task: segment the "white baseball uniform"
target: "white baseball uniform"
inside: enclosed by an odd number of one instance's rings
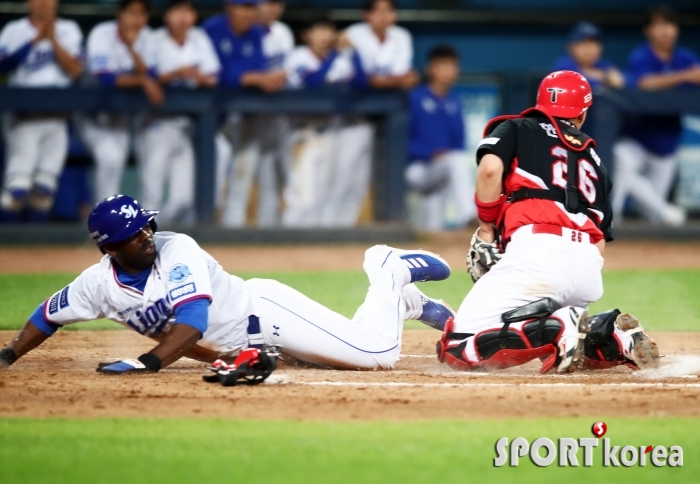
[[[300,125],[294,133],[294,161],[291,166],[288,185],[285,189],[285,211],[282,225],[290,227],[346,227],[355,224],[369,185],[373,136],[370,124],[346,119],[340,115],[327,118],[298,119]],[[294,50],[287,60],[286,68],[290,88],[307,88],[307,76],[320,71],[324,63],[305,45]],[[336,54],[328,67],[322,82],[326,84],[349,84],[357,73],[353,61],[354,51],[346,50]]]
[[[413,53],[412,35],[405,29],[396,25],[389,27],[384,40],[379,39],[368,23],[360,23],[350,26],[346,31],[349,39],[353,46],[358,52],[362,61],[363,68],[368,76],[383,76],[402,75],[407,73],[412,69]]]
[[[68,149],[68,131],[67,120],[62,116],[48,116],[41,113],[39,108],[37,113],[16,113],[5,117],[4,130],[7,147],[7,162],[1,206],[5,209],[17,209],[15,197],[10,194],[26,194],[35,186],[51,194],[56,190],[58,177],[63,169]],[[6,64],[9,71],[8,85],[15,87],[66,87],[72,83],[71,77],[65,72],[56,59],[51,42],[47,39],[32,44],[38,32],[27,16],[8,23],[0,34],[0,64]],[[82,32],[75,21],[58,18],[55,22],[55,34],[58,42],[72,57],[79,58],[82,54]],[[53,203],[49,202],[49,206],[40,208],[48,210]]]
[[[354,124],[348,123],[338,138],[337,175],[332,192],[333,197],[329,203],[333,210],[332,218],[338,226],[349,226],[355,224],[370,185],[375,133],[375,126],[369,120],[358,120]],[[349,27],[346,32],[351,43],[359,55],[364,73],[368,76],[386,76],[406,74],[411,70],[413,59],[412,35],[404,28],[397,26],[388,27],[385,39],[379,39],[367,23],[358,23]]]
[[[234,114],[229,120],[228,132],[234,130],[239,132],[228,137],[234,140],[233,146],[238,147],[234,151],[235,174],[229,192],[229,198],[223,219],[224,226],[232,227],[243,226],[245,222],[250,191],[257,175],[258,189],[257,225],[261,227],[278,226],[280,214],[280,191],[287,177],[289,138],[289,117],[282,115],[258,115],[242,117]],[[268,27],[262,27],[264,31],[262,42],[263,53],[266,60],[266,68],[269,72],[284,69],[285,60],[294,47],[294,36],[290,28],[282,22],[277,21]]]
[[[614,144],[615,178],[613,201],[613,208],[618,224],[623,218],[624,207],[627,197],[631,196],[640,206],[642,215],[650,221],[666,223],[672,225],[681,225],[686,221],[681,209],[672,205],[667,201],[676,173],[675,153],[664,155],[655,154],[648,150],[636,140],[625,136]]]
[[[174,322],[174,311],[184,303],[200,299],[210,300],[207,326],[199,345],[225,356],[232,356],[250,344],[282,345],[284,353],[313,364],[346,368],[392,368],[399,357],[404,317],[421,311],[404,298],[404,291],[411,293],[421,308],[420,294],[411,283],[409,270],[395,249],[384,246],[375,246],[366,251],[364,265],[370,284],[366,299],[353,318],[349,320],[285,285],[273,280],[254,279],[246,281],[225,272],[221,266],[190,237],[170,232],[159,232],[154,235],[158,255],[143,292],[121,283],[110,257],[105,255],[100,262],[87,269],[73,282],[47,299],[43,306],[43,318],[48,324],[61,326],[105,317],[145,336],[157,336],[170,330]]]
[[[126,116],[101,113],[95,117],[87,120],[82,124],[82,133],[84,140],[91,151],[96,163],[95,198],[102,199],[119,192],[124,168],[129,154],[130,142],[130,130],[129,121]],[[94,76],[117,76],[134,72],[134,63],[131,54],[119,35],[116,21],[106,21],[95,26],[88,36],[87,45],[87,60],[89,73]],[[155,55],[151,29],[144,26],[134,43],[133,49],[150,70],[155,67]],[[143,148],[143,126],[138,127],[135,137],[135,146]],[[143,149],[135,149],[138,158],[142,158]],[[144,119],[138,125],[147,124]]]
[[[263,49],[264,55],[267,61],[267,66],[268,70],[280,70],[284,68],[286,58],[295,47],[294,36],[290,28],[284,22],[276,21],[267,28],[267,32],[263,39]]]
[[[192,219],[194,204],[195,158],[191,136],[192,124],[187,116],[163,116],[155,118],[144,133],[144,157],[140,167],[142,188],[140,202],[144,206],[162,211],[158,219],[164,222],[186,222]],[[201,74],[210,76],[217,75],[220,70],[220,63],[209,38],[202,29],[195,27],[188,32],[185,42],[181,45],[172,38],[166,28],[161,28],[153,33],[154,67],[157,75],[164,75],[184,67],[196,66]],[[183,80],[175,80],[171,85],[190,87],[194,87]],[[164,201],[164,187],[168,184],[168,200]]]

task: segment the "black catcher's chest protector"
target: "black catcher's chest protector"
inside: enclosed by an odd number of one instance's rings
[[[531,109],[518,116],[505,116],[492,120],[485,130],[485,138],[477,152],[478,160],[487,152],[492,152],[504,161],[504,187],[508,196],[507,203],[515,203],[530,199],[548,200],[561,203],[567,211],[573,214],[584,213],[603,233],[606,240],[612,240],[611,232],[612,212],[610,200],[611,183],[607,173],[594,149],[596,142],[567,121],[550,117],[540,111]]]

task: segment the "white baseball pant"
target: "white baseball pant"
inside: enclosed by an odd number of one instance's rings
[[[365,199],[370,187],[375,130],[373,125],[367,121],[342,121],[335,133],[334,140],[334,151],[335,155],[332,160],[331,177],[323,213],[322,225],[326,227],[351,227],[356,225]]]
[[[511,310],[549,296],[563,307],[572,306],[585,309],[603,296],[602,269],[604,260],[596,246],[591,243],[587,234],[562,227],[562,236],[543,233],[533,234],[533,225],[526,225],[515,231],[501,260],[477,282],[465,298],[458,310],[455,320],[454,332],[476,334],[485,330],[502,327],[502,315]],[[470,338],[466,348],[467,357],[472,361],[478,361],[474,348],[475,338]]]
[[[258,164],[258,190],[257,223],[258,227],[273,227],[280,224],[280,194],[286,181],[288,172],[290,143],[289,142],[290,131],[289,118],[285,116],[262,116],[257,125],[257,132],[256,136],[260,145],[260,150]]]
[[[400,355],[402,330],[407,311],[404,291],[415,287],[410,283],[410,273],[391,247],[376,246],[367,250],[363,267],[369,278],[370,286],[364,303],[350,320],[312,300],[295,290],[277,281],[254,279],[246,282],[252,296],[254,314],[259,317],[262,333],[266,344],[278,344],[283,346],[283,352],[308,363],[352,369],[392,369]]]
[[[665,209],[668,205],[667,199],[676,173],[676,163],[673,155],[659,156],[647,151],[639,142],[626,138],[617,142],[614,147],[615,175],[613,189],[613,211],[617,220],[621,220],[625,202],[629,195],[640,206],[644,217],[651,221],[663,221]]]
[[[37,186],[42,187],[52,193],[56,192],[58,179],[63,169],[68,151],[68,127],[66,119],[56,118],[43,118],[19,120],[8,114],[4,121],[4,131],[6,143],[6,154],[7,164],[5,169],[4,186],[2,201],[3,208],[14,210],[12,198],[6,195],[11,190],[30,191],[32,187]]]
[[[231,174],[233,152],[231,143],[220,130],[215,137],[216,161],[216,207],[223,212],[223,204],[227,197],[227,184]]]
[[[470,167],[473,162],[468,153],[464,151],[451,151],[445,153],[428,163],[418,162],[411,163],[405,170],[405,179],[409,188],[420,192],[422,198],[419,209],[421,213],[416,217],[419,230],[438,231],[445,229],[446,202],[451,195],[454,199],[457,212],[457,225],[466,226],[476,215],[476,207],[474,202],[475,182]]]
[[[178,117],[166,119],[159,119],[150,124],[143,134],[143,157],[140,164],[141,192],[141,205],[150,209],[160,210],[159,220],[165,223],[173,222],[188,223],[193,221],[195,169],[195,157],[191,137],[191,122],[185,118]],[[164,189],[167,183],[168,189],[168,199],[164,202]]]
[[[314,123],[307,123],[305,128],[295,130],[292,136],[293,141],[290,149],[292,153],[288,175],[288,181],[284,189],[285,210],[282,216],[282,225],[289,228],[318,227],[323,224],[324,208],[327,201],[330,187],[334,157],[334,135],[333,120],[330,125]]]
[[[128,120],[124,117],[100,115],[97,119],[85,119],[81,124],[81,132],[83,139],[93,156],[96,165],[95,184],[95,196],[98,201],[111,196],[120,193],[122,177],[129,153],[130,141]]]

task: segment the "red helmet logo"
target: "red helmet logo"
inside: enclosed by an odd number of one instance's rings
[[[557,71],[544,78],[540,85],[538,92],[536,109],[551,116],[556,117],[570,119],[578,117],[592,105],[592,93],[590,85],[584,76],[576,72],[570,71]]]

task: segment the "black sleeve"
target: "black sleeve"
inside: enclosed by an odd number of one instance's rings
[[[512,161],[516,156],[517,134],[517,124],[512,120],[506,120],[496,126],[494,130],[488,133],[478,146],[476,157],[478,165],[483,156],[488,153],[498,156],[503,162],[507,172]]]

